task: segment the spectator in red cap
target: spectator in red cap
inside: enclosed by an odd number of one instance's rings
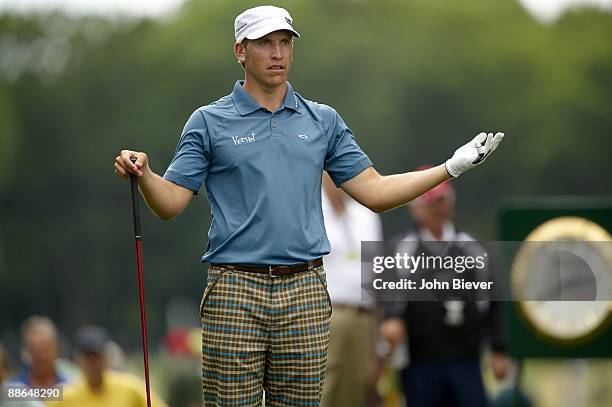
[[[498,378],[505,376],[509,362],[505,352],[506,340],[502,320],[502,310],[499,303],[488,298],[484,301],[452,294],[432,301],[404,301],[390,313],[392,317],[382,324],[381,335],[386,335],[389,343],[403,345],[404,360],[400,362],[403,389],[407,407],[450,407],[455,406],[486,407],[487,400],[480,372],[480,356],[483,344],[487,342],[492,352],[492,372]],[[415,256],[474,256],[487,252],[472,236],[456,229],[452,220],[454,214],[455,192],[450,181],[445,181],[411,202],[409,210],[416,224],[415,228],[402,237],[396,247],[395,252]],[[488,264],[482,275],[487,279],[492,279]],[[470,278],[475,274],[468,271],[462,273],[462,278]],[[428,268],[428,275],[446,271]],[[423,170],[431,167],[425,166],[416,170]]]

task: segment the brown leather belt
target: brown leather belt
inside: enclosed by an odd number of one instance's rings
[[[253,266],[237,264],[231,266],[234,270],[248,272],[263,274],[267,274],[274,276],[289,275],[307,271],[311,267],[318,267],[323,265],[322,257],[318,259],[305,263],[294,265],[262,266]]]

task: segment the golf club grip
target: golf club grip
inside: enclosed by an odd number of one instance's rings
[[[141,237],[140,219],[139,210],[138,187],[137,176],[130,173],[131,194],[132,202],[134,229],[135,239],[140,241]],[[131,163],[135,163],[137,157],[130,157]]]

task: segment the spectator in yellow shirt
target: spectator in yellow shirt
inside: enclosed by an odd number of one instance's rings
[[[82,372],[82,377],[74,383],[64,388],[63,401],[57,402],[49,402],[48,406],[67,407],[147,407],[145,384],[133,375],[109,369],[105,352],[109,339],[108,335],[104,329],[96,326],[85,326],[78,331],[75,340],[76,354],[76,361]],[[152,394],[152,407],[168,407],[165,403],[156,395]]]

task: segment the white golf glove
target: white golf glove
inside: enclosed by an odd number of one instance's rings
[[[448,172],[451,176],[456,178],[464,172],[475,167],[486,159],[498,146],[504,137],[504,133],[500,132],[494,134],[481,132],[474,139],[456,150],[451,158],[446,161],[445,165]]]

